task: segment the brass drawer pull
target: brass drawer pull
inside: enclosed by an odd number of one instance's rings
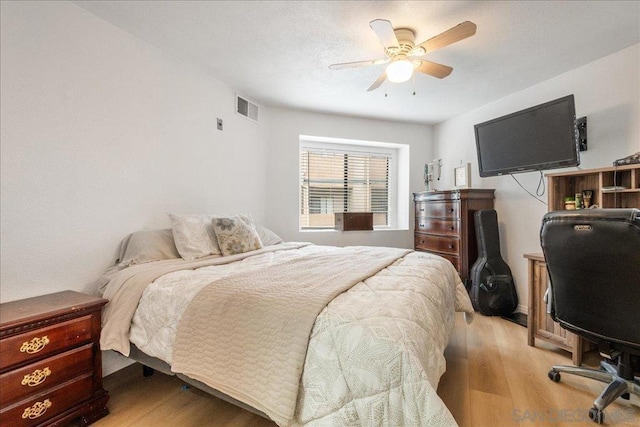
[[[26,385],[32,387],[36,386],[44,382],[49,375],[51,375],[51,371],[48,366],[42,370],[36,369],[33,373],[25,375],[21,383],[24,387]]]
[[[33,354],[40,351],[50,342],[47,336],[40,337],[34,337],[31,341],[27,341],[23,343],[20,349],[20,352],[25,352],[29,354]]]
[[[420,225],[419,223],[419,228],[425,228],[426,226],[426,225],[421,223]]]
[[[48,408],[49,408],[53,405],[49,399],[46,399],[42,402],[36,402],[30,407],[26,407],[22,415],[22,419],[34,419],[38,418],[44,414]]]
[[[449,244],[448,247],[449,249],[453,249],[454,247],[454,245],[453,244]]]

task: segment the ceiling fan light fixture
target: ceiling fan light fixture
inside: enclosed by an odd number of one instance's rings
[[[418,47],[414,47],[409,54],[409,55],[414,56],[421,56],[426,54],[426,50],[422,47],[420,46],[416,46]]]
[[[399,59],[401,60],[396,60],[389,64],[386,69],[386,73],[388,80],[394,83],[399,83],[407,81],[412,77],[414,69],[414,64],[406,59]]]

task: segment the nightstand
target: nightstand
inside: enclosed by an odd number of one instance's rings
[[[108,300],[72,291],[66,291],[0,304],[0,421],[1,426],[29,426],[62,425],[80,416],[80,426],[86,426],[108,414],[106,406],[109,396],[102,386],[101,353],[99,347],[101,323],[101,310]]]

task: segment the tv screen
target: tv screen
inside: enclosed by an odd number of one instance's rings
[[[574,98],[572,94],[543,104],[475,125],[475,134],[480,176],[484,177],[538,170],[545,170],[580,165],[579,150]]]

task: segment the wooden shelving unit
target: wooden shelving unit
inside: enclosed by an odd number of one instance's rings
[[[588,190],[593,190],[593,197],[591,204],[603,208],[629,208],[640,207],[640,164],[547,174],[548,184],[548,211],[565,210],[564,197],[573,197],[576,193]],[[582,353],[594,347],[589,342],[563,329],[551,319],[547,312],[543,297],[548,285],[548,279],[545,261],[542,254],[525,254],[529,267],[528,344],[534,347],[536,338],[549,342],[572,353],[572,362],[578,366],[582,363]],[[626,187],[618,190],[607,191],[606,187]]]
[[[640,207],[640,164],[593,169],[559,173],[547,174],[549,189],[549,210],[564,210],[564,197],[573,196],[577,193],[586,190],[594,190],[592,203],[601,208],[625,208]],[[623,187],[625,188],[609,191],[603,188],[613,186]]]

